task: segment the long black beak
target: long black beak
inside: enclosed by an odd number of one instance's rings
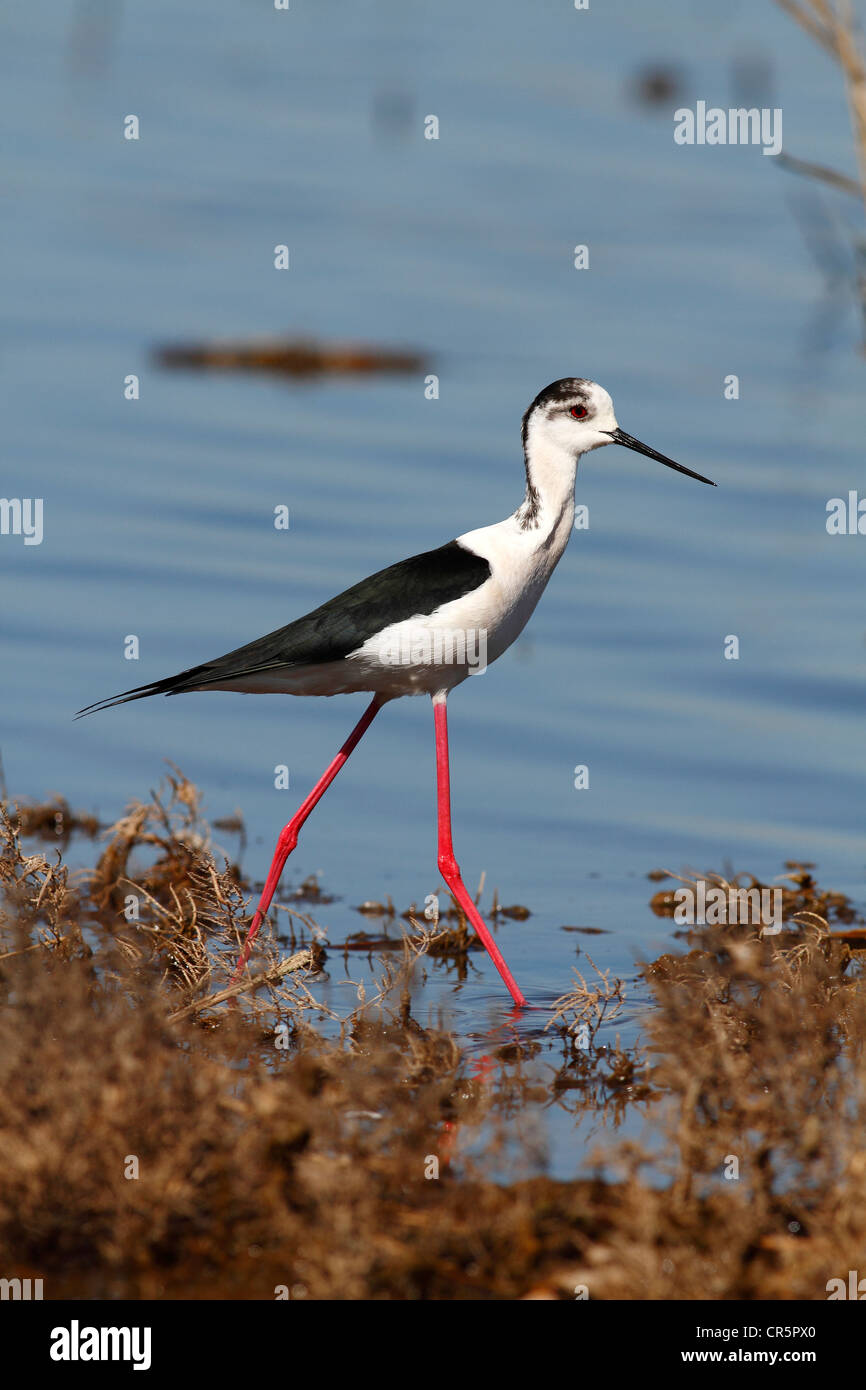
[[[607,432],[613,441],[646,456],[661,462],[670,468],[711,486],[717,485],[707,478],[677,463],[639,441],[622,430],[618,428],[615,430]]]

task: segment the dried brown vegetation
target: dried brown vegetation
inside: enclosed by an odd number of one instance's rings
[[[835,167],[780,152],[777,162],[812,184],[812,195],[795,206],[808,245],[818,260],[825,277],[828,295],[838,311],[842,306],[841,295],[854,297],[862,318],[866,318],[866,282],[861,210],[866,207],[866,58],[863,47],[862,27],[851,0],[776,0],[780,7],[838,67],[850,119],[857,170],[856,179]],[[824,206],[816,190],[823,186],[854,196],[861,204],[860,222],[852,235]],[[866,339],[861,344],[861,353],[866,353]]]
[[[862,40],[851,0],[776,0],[779,4],[814,41],[826,53],[838,64],[848,105],[859,172],[859,187],[837,171],[823,169],[819,166],[806,166],[805,171],[813,177],[823,178],[835,186],[858,191],[866,205],[866,62],[862,50]]]
[[[200,1297],[419,1298],[571,1298],[583,1287],[595,1298],[825,1298],[827,1280],[866,1265],[866,996],[858,954],[834,936],[817,907],[850,925],[849,905],[822,893],[804,867],[794,868],[783,933],[762,939],[749,927],[692,929],[686,950],[645,965],[644,1047],[623,1047],[610,1033],[624,1000],[624,984],[599,968],[551,1006],[547,1029],[503,1035],[479,1064],[447,1032],[420,1025],[411,1013],[409,977],[432,940],[414,929],[380,965],[379,989],[338,1019],[314,997],[322,947],[314,918],[286,904],[278,915],[292,934],[292,970],[272,940],[255,959],[259,985],[225,1001],[229,969],[247,919],[249,889],[239,869],[214,853],[194,788],[175,773],[164,796],[134,807],[112,830],[93,871],[71,874],[56,851],[28,854],[22,819],[6,810],[0,849],[0,1272],[44,1278],[46,1297]],[[532,1107],[558,1106],[579,1124],[608,1122],[604,1171],[566,1183],[542,1177],[523,1118]],[[628,1111],[643,1116],[643,1142],[615,1143],[614,1128]],[[538,1064],[539,1039],[560,1036],[563,1057],[552,1075]]]

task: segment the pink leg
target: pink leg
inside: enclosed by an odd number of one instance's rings
[[[454,855],[451,830],[449,762],[446,697],[434,697],[434,713],[437,761],[438,824],[438,866],[450,891],[481,939],[516,1005],[523,1008],[527,1002],[515,981],[493,937],[481,918],[463,882]]]
[[[289,823],[284,828],[279,837],[271,866],[256,912],[249,929],[231,983],[238,981],[249,958],[253,942],[267,913],[287,859],[296,846],[300,829],[341,769],[374,719],[384,702],[377,694],[358,723],[322,776]]]

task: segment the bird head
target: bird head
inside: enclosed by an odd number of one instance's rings
[[[562,450],[573,458],[614,442],[662,463],[670,468],[709,485],[716,486],[710,480],[676,462],[639,441],[619,428],[610,394],[597,383],[583,378],[563,378],[551,384],[538,394],[523,417],[523,439],[528,461],[533,448]]]

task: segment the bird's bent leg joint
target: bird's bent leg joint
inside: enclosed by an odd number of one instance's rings
[[[293,819],[284,826],[279,835],[276,848],[278,852],[283,852],[286,857],[297,847],[298,837],[302,822],[297,814]]]
[[[455,881],[462,882],[462,878],[460,870],[456,860],[452,852],[440,852],[438,859],[438,868],[448,884],[452,886]]]

